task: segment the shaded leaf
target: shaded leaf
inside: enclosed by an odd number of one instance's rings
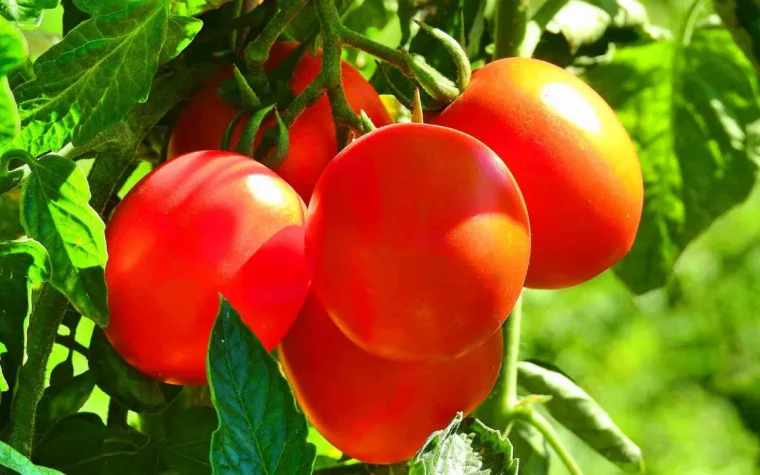
[[[0,0],[0,16],[8,20],[21,25],[29,26],[39,24],[42,18],[43,10],[58,7],[59,0]]]
[[[160,456],[163,463],[167,468],[173,469],[183,475],[203,475],[211,473],[211,466],[209,458],[209,454],[212,434],[218,424],[215,412],[211,407],[191,407],[175,415],[170,419],[167,438],[161,441]]]
[[[760,4],[755,0],[714,0],[714,8],[735,39],[736,43],[742,50],[748,59],[752,62],[756,69],[760,69]]]
[[[35,155],[48,151],[56,151],[69,141],[81,145],[91,141],[95,135],[121,120],[136,103],[145,101],[148,96],[152,79],[160,62],[170,59],[186,46],[200,29],[201,21],[169,15],[169,0],[80,0],[75,2],[79,9],[94,16],[75,27],[60,43],[51,48],[35,62],[36,79],[20,86],[15,92],[18,100],[22,127],[20,137],[15,144]]]
[[[89,413],[79,413],[60,420],[37,445],[33,459],[36,463],[53,467],[69,475],[125,474],[146,474],[155,473],[156,456],[149,453],[148,438],[129,427],[113,426],[106,426],[97,415]]]
[[[63,475],[62,473],[52,469],[44,467],[36,466],[22,455],[4,442],[0,441],[0,466],[10,468],[23,475]]]
[[[222,304],[211,334],[207,368],[213,403],[219,418],[219,426],[212,437],[211,458],[214,474],[234,474],[238,473],[282,475],[311,474],[316,454],[315,446],[307,442],[308,430],[306,420],[297,409],[292,393],[276,362],[225,299]]]
[[[518,461],[513,458],[513,449],[508,439],[499,432],[486,426],[477,419],[464,420],[462,413],[459,413],[446,428],[431,435],[411,463],[409,475],[516,475],[518,471]]]
[[[536,394],[548,395],[553,398],[544,404],[552,416],[560,423],[574,433],[596,451],[626,471],[639,472],[643,470],[643,459],[640,448],[623,434],[604,410],[584,391],[570,380],[561,374],[527,362],[519,362],[518,367],[518,384],[530,392]]]
[[[39,420],[54,420],[77,413],[89,398],[95,386],[95,377],[92,371],[87,371],[65,382],[52,385],[46,389],[37,409],[37,416]]]
[[[642,293],[663,285],[684,248],[719,216],[744,200],[754,185],[760,135],[760,111],[757,81],[751,66],[725,29],[696,29],[692,38],[686,38],[684,42],[666,41],[617,49],[611,62],[590,68],[583,76],[616,110],[635,143],[641,160],[645,184],[645,200],[642,221],[633,249],[615,270],[632,290]]]
[[[51,284],[68,298],[79,312],[102,326],[108,323],[108,311],[104,271],[107,255],[103,221],[89,205],[90,193],[86,176],[74,162],[54,155],[48,155],[33,163],[31,176],[26,180],[22,189],[21,211],[22,223],[27,234],[42,243],[49,252],[52,265]]]
[[[0,342],[5,348],[5,352],[0,357],[0,367],[9,386],[13,389],[18,369],[22,363],[25,355],[25,341],[24,322],[32,308],[32,285],[48,280],[50,273],[50,262],[46,251],[42,245],[32,239],[24,238],[16,241],[0,242],[0,313]],[[3,398],[0,402],[0,421],[8,421],[10,405],[10,398]]]
[[[89,362],[91,370],[95,376],[97,384],[104,392],[116,400],[127,409],[140,413],[156,413],[165,409],[179,394],[183,387],[165,384],[144,375],[122,359],[108,341],[102,330],[96,328],[93,333],[90,345],[90,355]]]

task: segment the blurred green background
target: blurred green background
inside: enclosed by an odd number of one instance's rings
[[[672,280],[665,288],[635,298],[610,272],[583,285],[564,291],[530,291],[526,294],[522,359],[533,358],[558,365],[599,401],[628,436],[642,448],[649,475],[741,475],[760,474],[760,287],[760,186],[745,203],[722,218],[688,248],[680,260]],[[571,434],[562,434],[586,474],[620,474],[616,467],[588,449]],[[668,28],[678,24],[690,0],[646,0],[653,22]],[[17,194],[0,195],[0,241],[19,235]],[[106,414],[108,397],[97,389],[82,410]],[[83,318],[76,335],[80,342],[87,345],[93,323]],[[53,33],[60,28],[60,11],[47,15],[46,30]],[[51,363],[51,367],[69,356],[67,350],[57,345]],[[398,38],[393,26],[377,32],[392,42]],[[86,361],[75,353],[73,362],[78,373],[86,370]],[[566,473],[564,467],[555,460],[551,473]]]

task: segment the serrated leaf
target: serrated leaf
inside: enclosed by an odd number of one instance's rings
[[[22,455],[4,442],[0,441],[0,466],[12,469],[21,474],[26,475],[65,475],[53,469],[34,465],[29,459],[27,459]]]
[[[62,419],[40,440],[35,449],[33,459],[36,463],[56,468],[69,475],[89,475],[102,473],[131,475],[155,473],[156,455],[149,453],[149,439],[130,427],[106,426],[97,415],[89,413],[80,413]]]
[[[742,50],[746,56],[754,65],[756,69],[760,70],[760,3],[756,0],[714,0],[714,6],[715,10],[721,18],[726,27],[729,29],[737,44]]]
[[[315,446],[307,442],[308,430],[305,417],[297,409],[293,395],[277,364],[227,301],[223,299],[213,328],[209,348],[207,368],[213,403],[219,418],[219,426],[212,436],[211,455],[212,468],[214,474],[289,475],[310,474],[316,457]]]
[[[107,394],[116,400],[127,409],[140,413],[157,413],[167,408],[170,403],[178,396],[183,387],[165,384],[150,378],[144,375],[124,361],[110,344],[102,330],[95,328],[91,339],[89,364],[92,371],[95,376],[97,385]]]
[[[52,265],[51,284],[68,298],[75,308],[83,315],[104,327],[108,322],[108,310],[104,269],[107,258],[104,223],[89,204],[90,192],[86,176],[74,162],[54,155],[48,155],[33,163],[31,175],[22,187],[21,211],[22,223],[27,234],[42,243],[49,252]]]
[[[47,421],[59,419],[77,413],[89,398],[95,386],[95,377],[92,371],[87,371],[65,382],[49,386],[44,392],[37,409],[37,416],[39,421]]]
[[[6,21],[0,17],[0,151],[4,144],[13,139],[18,133],[20,129],[20,121],[15,101],[6,76],[9,72],[21,65],[25,59],[24,40],[21,34]],[[0,170],[0,177],[4,174],[4,170]]]
[[[754,185],[760,135],[760,112],[757,80],[751,66],[725,29],[699,29],[684,43],[662,41],[645,45],[619,48],[610,63],[590,68],[583,76],[616,110],[637,146],[645,180],[645,200],[643,217],[633,249],[615,270],[632,290],[642,293],[663,285],[684,248],[715,219],[745,199]]]
[[[519,362],[518,367],[518,384],[531,393],[549,395],[553,398],[545,403],[546,408],[556,420],[583,440],[593,449],[624,470],[632,472],[641,472],[644,466],[641,450],[615,424],[610,417],[593,398],[565,376],[528,362]]]
[[[499,432],[486,426],[477,419],[464,419],[460,412],[446,428],[431,435],[413,460],[410,467],[409,475],[516,475],[518,471],[518,461],[513,458],[513,449],[508,439]]]
[[[75,145],[83,145],[92,140],[96,135],[122,119],[136,103],[146,101],[152,80],[161,61],[169,60],[185,47],[198,31],[201,24],[199,20],[171,16],[169,12],[169,0],[80,0],[75,2],[79,9],[94,16],[75,27],[60,43],[52,47],[35,62],[36,79],[20,86],[15,92],[18,101],[22,127],[20,137],[15,144],[35,155],[60,149],[70,140]]]
[[[552,454],[548,443],[541,433],[533,426],[518,420],[514,422],[513,428],[509,435],[509,439],[514,448],[514,455],[519,461],[519,471],[520,475],[547,475],[550,473],[551,459]]]
[[[36,26],[42,20],[43,10],[58,7],[59,0],[0,0],[0,15],[5,19],[24,26]]]
[[[50,262],[46,251],[40,243],[27,238],[14,241],[0,242],[0,313],[0,341],[7,351],[0,356],[0,367],[11,390],[14,386],[18,369],[24,360],[25,346],[24,322],[31,310],[32,302],[32,285],[47,280],[50,274]],[[0,402],[0,421],[7,421],[10,405],[10,398],[3,398]]]

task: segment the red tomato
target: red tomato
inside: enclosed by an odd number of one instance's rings
[[[322,97],[317,103],[306,109],[290,129],[290,143],[289,152],[277,171],[300,195],[307,203],[318,178],[328,163],[337,154],[337,141],[328,97]],[[211,76],[205,85],[181,112],[175,125],[169,142],[168,159],[193,151],[218,149],[227,126],[238,112],[235,108],[218,97],[217,90],[222,81],[233,75],[230,69],[224,69]],[[360,74],[347,63],[342,64],[342,79],[348,101],[357,113],[363,109],[377,127],[393,123],[376,91]],[[290,87],[294,94],[300,93],[317,77],[321,64],[321,55],[313,56],[307,52],[300,61],[290,82]],[[297,43],[284,42],[275,44],[270,52],[270,58],[264,68],[269,71],[281,63],[297,47]],[[233,138],[232,149],[236,144],[244,123],[242,121]]]
[[[272,349],[290,328],[308,292],[308,280],[303,253],[303,227],[305,206],[294,190],[272,171],[248,157],[227,152],[210,151],[188,154],[160,166],[136,185],[119,205],[106,229],[109,259],[105,270],[111,319],[105,334],[124,359],[147,375],[166,382],[178,384],[202,384],[206,382],[205,358],[210,332],[219,304],[218,293],[224,294],[267,348]]]
[[[563,288],[581,283],[599,274],[620,260],[632,248],[643,207],[643,183],[640,165],[634,146],[616,114],[594,90],[578,78],[558,67],[535,59],[511,58],[493,62],[476,71],[468,88],[432,122],[468,133],[490,147],[501,157],[515,177],[523,194],[529,212],[532,235],[532,253],[525,286],[539,288]]]
[[[522,288],[530,253],[530,233],[525,205],[510,172],[492,151],[473,138],[451,129],[423,124],[396,124],[373,131],[349,145],[331,162],[317,184],[309,208],[306,230],[306,256],[314,291],[334,321],[354,343],[372,354],[398,361],[440,361],[460,356],[481,344],[494,334],[511,310]]]
[[[460,358],[440,363],[402,363],[389,361],[366,353],[346,338],[328,317],[316,298],[311,293],[300,315],[278,349],[281,363],[301,408],[318,431],[337,448],[349,455],[365,462],[382,464],[395,463],[411,458],[422,446],[430,434],[445,427],[458,411],[468,414],[486,398],[496,381],[502,359],[502,334],[498,331],[482,345]]]

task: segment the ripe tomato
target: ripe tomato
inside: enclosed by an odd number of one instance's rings
[[[594,90],[578,78],[558,67],[535,59],[511,58],[493,62],[476,71],[468,88],[432,122],[465,132],[482,141],[498,154],[514,175],[524,196],[530,218],[533,250],[525,286],[539,288],[564,288],[581,283],[603,272],[622,258],[632,246],[641,216],[643,203],[643,183],[640,165],[634,146],[616,114]]]
[[[502,357],[502,336],[500,331],[491,336],[485,343],[462,357],[441,363],[406,363],[394,362],[366,353],[346,338],[329,318],[314,294],[310,293],[298,319],[278,349],[281,363],[299,404],[309,420],[326,439],[343,452],[364,462],[384,464],[398,462],[411,458],[432,432],[444,428],[459,410],[469,414],[487,397],[497,379]]]
[[[328,163],[337,154],[337,141],[328,98],[323,96],[317,103],[306,109],[290,129],[290,151],[276,172],[298,192],[307,203],[318,178]],[[167,159],[193,151],[218,149],[227,126],[238,112],[233,106],[223,101],[217,94],[217,89],[221,82],[233,75],[230,69],[224,69],[211,76],[202,90],[198,92],[181,112],[170,137]],[[342,64],[342,79],[346,95],[350,104],[357,113],[363,109],[377,127],[393,122],[375,90],[360,74],[347,63]],[[317,77],[321,64],[321,55],[313,56],[307,52],[300,61],[290,82],[290,88],[294,94],[300,93]],[[275,43],[270,53],[270,58],[264,68],[269,71],[284,61],[298,44],[291,42]],[[236,144],[244,123],[242,121],[232,139],[232,149]]]
[[[210,332],[219,304],[218,293],[224,294],[267,348],[272,349],[290,328],[307,294],[308,280],[303,253],[303,227],[305,206],[294,190],[272,171],[248,157],[227,152],[207,151],[184,155],[157,168],[136,185],[118,206],[106,230],[109,259],[105,268],[111,318],[105,334],[123,358],[144,373],[162,381],[179,384],[202,384],[206,382],[205,358]]]
[[[492,151],[473,138],[451,129],[423,124],[396,124],[373,131],[349,145],[331,162],[317,184],[309,208],[306,230],[306,256],[314,291],[334,321],[354,343],[372,354],[398,361],[440,361],[460,356],[486,341],[497,330],[514,305],[524,282],[530,251],[530,233],[525,205],[510,172]]]

